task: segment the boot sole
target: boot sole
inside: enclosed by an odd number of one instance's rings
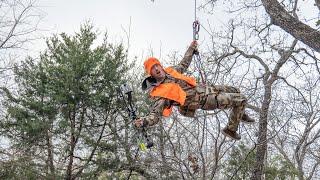
[[[242,123],[249,124],[253,124],[257,122],[253,121],[245,121],[241,120]]]
[[[222,130],[222,134],[233,140],[240,140],[242,138],[238,139],[237,139],[226,133]]]

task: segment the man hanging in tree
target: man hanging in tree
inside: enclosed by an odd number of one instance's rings
[[[173,106],[179,106],[179,112],[183,115],[189,117],[194,117],[195,111],[198,109],[209,110],[230,108],[231,110],[228,125],[222,130],[223,134],[235,140],[240,140],[241,136],[236,132],[240,121],[249,123],[253,123],[255,121],[247,115],[244,110],[247,102],[246,97],[240,93],[239,89],[229,86],[212,85],[198,86],[194,78],[183,75],[186,71],[190,64],[193,56],[197,51],[197,41],[193,41],[185,54],[183,59],[178,65],[166,68],[163,68],[158,59],[152,57],[147,59],[144,63],[144,68],[149,76],[142,82],[142,90],[148,90],[154,102],[149,115],[137,119],[134,123],[136,127],[151,126],[159,122],[161,116],[170,116]]]

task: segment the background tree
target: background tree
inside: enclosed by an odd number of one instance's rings
[[[290,93],[288,89],[283,89],[281,90],[287,92],[281,96],[280,103],[279,105],[274,105],[275,110],[270,114],[277,120],[270,124],[270,131],[274,130],[279,125],[281,121],[279,118],[286,120],[283,130],[278,133],[275,138],[271,139],[271,143],[275,149],[274,151],[278,151],[280,155],[284,158],[289,165],[295,168],[299,179],[306,179],[319,178],[318,167],[319,169],[319,159],[317,155],[317,146],[319,143],[319,108],[318,101],[319,97],[318,93],[317,82],[320,79],[311,72],[300,72],[300,70],[295,72],[302,75],[305,83],[297,84],[290,84],[287,82],[295,91]],[[301,69],[305,69],[302,66]]]
[[[304,6],[305,2],[298,1],[289,1],[267,0],[263,0],[259,1],[258,0],[254,1],[246,2],[242,1],[238,1],[244,3],[244,8],[256,7],[263,6],[268,15],[270,19],[270,25],[274,25],[279,27],[291,35],[296,39],[304,43],[315,51],[320,52],[320,33],[318,27],[316,27],[319,23],[319,17],[316,18],[316,21],[306,22],[300,20],[299,16],[305,12],[297,13],[297,9],[298,11],[301,6]],[[205,6],[209,4],[213,5],[219,0],[205,0],[207,1],[201,6]],[[319,0],[315,0],[312,4],[320,10],[320,4]],[[311,3],[307,4],[311,6]]]
[[[252,179],[261,179],[265,172],[265,165],[268,164],[268,157],[275,155],[268,152],[268,141],[273,139],[282,128],[286,121],[282,120],[281,126],[268,133],[268,124],[281,117],[270,117],[271,109],[281,98],[279,95],[277,100],[274,97],[282,87],[290,87],[290,92],[295,90],[294,81],[299,82],[303,78],[297,74],[295,70],[305,71],[303,65],[308,64],[315,77],[319,76],[317,52],[319,44],[319,35],[312,36],[319,33],[316,29],[311,27],[315,27],[319,17],[307,17],[300,9],[310,5],[299,1],[282,1],[281,4],[277,1],[223,1],[230,2],[228,6],[230,17],[229,29],[224,30],[228,33],[211,32],[211,36],[216,49],[211,49],[213,57],[220,53],[220,58],[216,58],[222,67],[231,66],[230,72],[238,70],[237,76],[229,77],[243,83],[241,86],[251,99],[251,103],[250,107],[259,114],[259,126],[257,143],[254,143],[257,149],[255,167],[252,175]],[[216,6],[222,6],[220,1],[206,1]],[[273,25],[274,24],[278,25],[295,38],[293,38]],[[223,40],[218,41],[214,39],[222,37],[225,41],[225,45],[221,45]],[[312,49],[307,48],[297,40],[301,40]],[[299,33],[304,33],[307,31],[311,32],[304,34],[305,37],[300,36]],[[230,62],[230,56],[232,63],[223,63],[226,59]],[[243,67],[240,72],[239,66]],[[251,12],[250,15],[245,12]],[[305,19],[314,19],[309,21]],[[268,14],[263,11],[267,10]],[[282,21],[286,18],[286,22]]]
[[[27,48],[28,50],[28,44],[39,37],[35,33],[40,31],[38,31],[38,24],[41,20],[44,14],[36,8],[36,1],[24,0],[4,0],[0,2],[0,25],[1,29],[0,36],[0,81],[2,85],[8,87],[13,88],[12,72],[14,63],[20,60],[20,55],[24,53]],[[4,109],[0,104],[0,117],[4,117],[5,113]],[[2,146],[0,147],[0,151],[2,151],[2,147],[6,147],[6,140],[2,138]],[[0,96],[0,101],[2,101],[2,93]],[[3,154],[5,156],[9,154]]]
[[[74,179],[80,177],[89,177],[96,176],[99,171],[97,158],[104,156],[108,157],[116,152],[115,141],[110,141],[109,136],[111,124],[113,124],[117,108],[115,104],[116,88],[125,76],[127,70],[125,50],[122,45],[113,45],[108,43],[106,36],[101,45],[93,47],[94,40],[98,37],[91,25],[86,24],[81,27],[80,32],[72,36],[63,33],[58,36],[54,36],[47,41],[47,50],[41,54],[39,62],[29,57],[21,66],[16,66],[15,74],[19,89],[17,94],[10,93],[6,88],[2,88],[6,95],[7,118],[2,121],[1,125],[3,133],[10,141],[9,153],[14,153],[17,160],[24,159],[23,163],[18,163],[13,177],[17,179],[21,176],[51,179],[59,178]],[[24,167],[32,170],[25,171]],[[112,156],[113,163],[116,157]]]
[[[13,62],[15,62],[20,50],[27,49],[27,44],[38,38],[35,34],[38,30],[38,25],[42,18],[42,12],[37,9],[36,5],[36,1],[26,0],[4,0],[0,2],[0,25],[1,29],[0,36],[0,50],[1,54],[0,59],[0,73],[3,84],[4,83],[8,82],[7,74],[10,74],[9,70],[11,70]]]

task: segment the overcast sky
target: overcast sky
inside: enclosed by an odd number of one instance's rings
[[[170,53],[174,51],[179,51],[182,55],[192,40],[192,23],[194,19],[194,0],[156,0],[153,2],[150,0],[38,0],[38,5],[44,15],[44,19],[40,22],[40,28],[47,30],[41,32],[45,36],[49,36],[53,33],[58,33],[65,32],[71,34],[79,30],[80,24],[89,19],[101,32],[108,31],[109,37],[112,42],[119,42],[126,39],[125,29],[128,32],[131,19],[130,57],[137,56],[141,59],[151,55],[151,48],[154,56],[164,58]],[[200,21],[204,26],[208,26],[208,21],[214,29],[225,26],[228,22],[230,15],[225,12],[227,9],[223,2],[215,5],[214,12],[212,15],[198,12],[198,16]],[[304,1],[301,3],[309,3],[301,12],[305,13],[312,12],[315,8],[312,1]],[[45,47],[44,40],[34,45],[33,52],[38,52]],[[200,44],[209,40],[204,38],[209,35],[202,28],[200,31]],[[197,0],[199,5],[201,0]]]
[[[150,0],[65,0],[56,0],[52,1],[46,0],[39,0],[39,8],[43,11],[45,15],[40,27],[47,30],[44,35],[63,32],[72,33],[79,30],[80,24],[89,19],[102,33],[106,29],[111,40],[115,42],[119,42],[126,39],[125,29],[128,32],[131,18],[131,34],[130,43],[131,47],[130,52],[130,56],[146,56],[150,55],[150,49],[153,49],[154,56],[163,56],[170,52],[185,50],[188,45],[192,40],[192,23],[194,19],[194,0],[157,0],[153,2]]]

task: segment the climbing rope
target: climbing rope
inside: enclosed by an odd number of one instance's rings
[[[193,29],[193,41],[198,41],[199,39],[200,24],[197,17],[197,0],[195,0],[194,3],[194,21],[192,25]],[[204,75],[204,72],[202,71],[201,58],[199,51],[197,50],[194,57],[195,59],[195,64],[198,71],[200,75],[202,83],[202,87],[206,85],[206,79]],[[207,134],[208,132],[206,118],[204,118],[203,121],[202,133],[203,133],[202,139],[201,148],[203,147],[204,137],[205,139],[205,146],[204,150],[205,154],[205,157],[204,162],[207,158],[207,146],[208,148],[207,141]]]
[[[194,9],[194,21],[192,25],[193,29],[193,40],[196,41],[199,39],[200,24],[197,17],[197,1],[195,0]],[[201,61],[201,57],[198,51],[196,51],[195,54],[195,61],[196,67],[199,72],[201,78],[202,84],[203,85],[207,84],[206,83],[206,81],[203,71],[202,73]]]

